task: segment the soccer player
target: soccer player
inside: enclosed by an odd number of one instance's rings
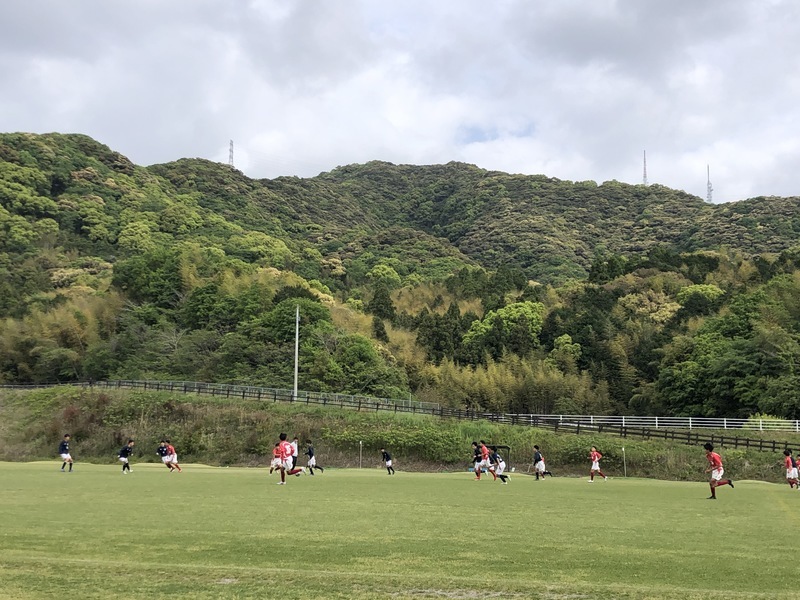
[[[307,440],[307,449],[304,455],[308,456],[307,469],[308,467],[310,475],[314,476],[314,468],[318,469],[320,472],[324,473],[324,468],[320,466],[317,466],[316,461],[315,452],[311,440]]]
[[[506,464],[502,457],[498,452],[496,446],[492,446],[489,458],[491,465],[490,469],[495,478],[495,479],[500,478],[503,484],[507,484],[510,477],[504,474]]]
[[[796,487],[800,490],[800,486],[798,483],[798,473],[797,464],[792,455],[792,451],[788,448],[783,451],[785,458],[786,478],[790,488]]]
[[[481,456],[481,451],[477,442],[473,440],[472,444],[473,454],[472,462],[473,460],[473,469],[476,476],[475,479],[480,481],[481,469],[480,463],[482,459]]]
[[[594,481],[595,472],[602,476],[604,480],[607,480],[607,476],[604,475],[599,466],[599,462],[602,458],[602,454],[597,451],[596,447],[592,446],[589,457],[592,462],[592,465],[590,471],[590,483]]]
[[[721,456],[717,453],[713,452],[714,447],[711,443],[707,443],[703,446],[706,451],[706,457],[710,466],[704,471],[711,474],[709,482],[711,495],[708,499],[716,499],[716,488],[726,484],[733,488],[734,486],[732,479],[722,480],[724,472]]]
[[[133,447],[135,443],[133,439],[129,439],[126,445],[121,448],[118,454],[118,458],[121,463],[122,461],[122,473],[125,474],[131,472],[129,463],[129,459],[133,452]]]
[[[282,432],[279,436],[279,449],[282,462],[280,468],[281,480],[277,485],[285,485],[286,474],[293,475],[298,475],[302,473],[302,469],[293,469],[292,452],[292,445],[287,440],[287,434]]]
[[[392,456],[385,448],[381,448],[380,451],[382,454],[382,460],[383,460],[387,470],[387,474],[392,475],[396,473],[392,465]]]
[[[159,445],[157,448],[156,453],[160,456],[162,461],[171,473],[174,469],[170,460],[170,454],[167,445],[166,440],[161,440]]]
[[[545,461],[543,456],[538,445],[534,445],[534,468],[535,472],[536,480],[544,479],[545,475],[550,475],[552,478],[552,473],[546,470]]]
[[[273,457],[271,462],[269,474],[271,475],[275,469],[280,469],[282,462],[281,455],[281,451],[279,447],[279,443],[275,443],[272,453]]]
[[[297,436],[294,436],[293,440],[290,444],[292,448],[292,469],[295,469],[299,453],[299,441]]]
[[[494,471],[490,469],[491,465],[491,462],[489,458],[490,452],[484,440],[480,440],[479,444],[479,448],[481,453],[481,461],[479,467],[481,469],[485,468],[487,472],[491,473],[495,482],[497,478]],[[478,478],[480,478],[480,469],[478,472]]]
[[[69,446],[71,438],[70,434],[65,434],[62,441],[60,442],[58,452],[62,460],[61,472],[65,472],[65,468],[68,463],[69,465],[69,472],[72,472],[73,468],[73,460],[71,456]]]
[[[169,453],[170,461],[171,466],[179,472],[183,472],[179,464],[178,465],[178,460],[175,448],[171,443],[169,439],[164,441],[166,441],[168,453]]]

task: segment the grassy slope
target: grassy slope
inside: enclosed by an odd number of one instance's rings
[[[115,466],[78,465],[72,475],[61,474],[52,463],[2,464],[4,494],[0,495],[0,527],[3,550],[0,560],[0,598],[227,598],[641,598],[795,598],[796,569],[787,558],[795,549],[798,493],[775,485],[745,482],[720,492],[718,502],[706,501],[707,489],[703,484],[614,479],[589,486],[583,480],[558,478],[543,482],[516,476],[509,486],[473,481],[468,474],[386,474],[381,470],[328,470],[324,475],[291,479],[287,486],[276,486],[263,469],[222,469],[189,465],[181,476],[154,465],[134,465],[131,476],[121,476]]]

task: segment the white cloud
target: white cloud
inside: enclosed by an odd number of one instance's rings
[[[304,0],[253,0],[231,3],[216,0],[141,0],[137,2],[34,0],[5,7],[0,33],[0,131],[85,132],[144,165],[195,156],[227,161],[229,139],[235,139],[237,165],[252,177],[309,176],[338,165],[375,159],[421,164],[460,160],[508,172],[540,173],[564,179],[642,181],[642,150],[647,150],[649,180],[705,196],[706,165],[710,163],[717,202],[759,195],[800,195],[800,127],[800,42],[794,30],[800,16],[800,4],[787,0],[675,1],[668,3],[633,0],[562,0],[554,2],[451,0],[380,3],[356,0],[327,3]]]

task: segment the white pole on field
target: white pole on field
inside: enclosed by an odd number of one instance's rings
[[[294,379],[292,400],[296,402],[298,391],[298,370],[299,348],[299,323],[300,319],[299,314],[299,305],[296,305],[296,317],[295,338],[294,361]]]
[[[624,472],[624,477],[627,477],[627,471],[626,458],[625,449],[626,448],[622,447],[623,456]]]
[[[362,460],[363,442],[361,441],[359,441],[359,469],[363,468],[362,467]]]

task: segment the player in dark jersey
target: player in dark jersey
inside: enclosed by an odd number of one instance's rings
[[[126,445],[122,447],[118,453],[118,458],[121,463],[122,461],[122,473],[125,474],[131,472],[129,460],[133,452],[133,447],[135,443],[133,439],[129,439]]]
[[[538,445],[534,445],[534,456],[533,458],[535,475],[537,480],[542,479],[544,479],[545,475],[550,475],[552,478],[552,473],[546,470],[546,467],[544,457]]]
[[[307,440],[307,449],[304,454],[308,457],[307,467],[309,470],[310,475],[314,476],[314,468],[318,469],[322,473],[324,473],[324,468],[317,465],[315,453],[311,440]]]
[[[490,469],[493,475],[495,475],[495,479],[500,478],[503,484],[508,484],[509,476],[504,474],[506,464],[502,457],[498,452],[496,446],[491,446],[489,458],[491,465]]]
[[[380,451],[382,454],[382,459],[386,467],[388,475],[392,475],[396,473],[392,465],[392,456],[385,448],[381,448]]]
[[[480,480],[481,473],[481,469],[482,453],[477,441],[472,442],[473,457],[472,455],[473,469],[476,476],[475,479]]]
[[[161,458],[163,465],[164,463],[171,473],[174,469],[171,463],[171,454],[167,446],[166,440],[162,440],[157,448],[156,452]]]
[[[70,453],[70,448],[69,448],[71,437],[69,434],[65,434],[59,446],[58,452],[63,462],[62,461],[61,471],[64,472],[67,464],[69,464],[69,472],[72,472],[73,468],[73,460]]]

